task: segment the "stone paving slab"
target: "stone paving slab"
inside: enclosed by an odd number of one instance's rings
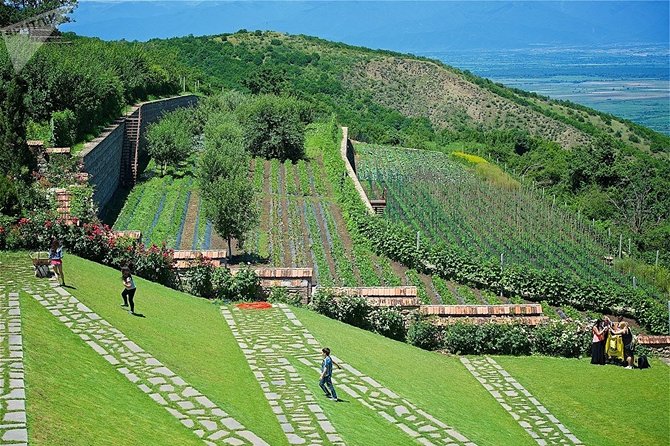
[[[334,371],[333,379],[336,390],[345,393],[392,424],[406,434],[410,442],[427,446],[448,445],[463,445],[472,446],[476,445],[450,426],[413,404],[409,401],[348,364],[343,360],[333,355],[333,357],[342,368]],[[305,327],[287,305],[276,303],[274,308],[266,310],[240,310],[236,308],[231,311],[235,319],[247,313],[250,317],[246,318],[245,324],[259,324],[259,329],[268,331],[268,327],[258,323],[258,312],[274,313],[272,319],[276,329],[281,330],[282,336],[277,339],[275,348],[280,349],[285,357],[292,361],[298,361],[320,373],[321,355],[321,345]]]
[[[231,311],[224,306],[221,311],[260,385],[290,444],[300,444],[321,445],[326,444],[341,445],[345,444],[295,367],[290,362],[284,353],[284,344],[290,344],[299,349],[307,349],[303,338],[297,333],[282,329],[285,319],[280,311],[243,311],[236,308]]]
[[[25,290],[29,294],[118,371],[154,401],[165,409],[208,445],[238,445],[269,446],[266,442],[250,431],[221,408],[159,361],[82,303],[54,281],[33,281],[25,281]]]
[[[17,292],[11,292],[3,286],[0,286],[0,445],[28,446],[28,438],[26,408],[25,381],[23,358],[23,350],[19,296]]]
[[[470,372],[499,403],[539,445],[584,445],[581,441],[564,425],[541,404],[536,398],[490,357],[480,357],[476,358],[461,358],[461,361]]]

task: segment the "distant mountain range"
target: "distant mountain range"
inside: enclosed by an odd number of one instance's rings
[[[248,29],[274,30],[297,34],[306,34],[355,45],[408,52],[442,51],[451,49],[506,48],[520,48],[538,45],[596,45],[620,43],[668,43],[670,39],[669,24],[670,2],[624,1],[605,2],[599,1],[524,2],[406,1],[229,1],[132,1],[128,2],[82,1],[74,15],[75,22],[63,26],[63,30],[108,39],[144,40],[187,35],[204,35]]]

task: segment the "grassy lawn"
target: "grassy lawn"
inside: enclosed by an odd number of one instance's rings
[[[22,312],[22,324],[26,373],[28,427],[30,444],[54,446],[123,445],[164,445],[168,444],[191,445],[203,444],[164,409],[156,404],[119,373],[31,297],[23,292],[20,296]]]
[[[399,393],[421,408],[454,427],[480,446],[516,445],[537,445],[523,429],[507,414],[479,383],[474,379],[457,358],[424,351],[330,319],[307,310],[298,308],[293,311],[317,339],[331,348],[333,353],[394,391]],[[334,371],[334,382],[337,387],[337,371]]]
[[[64,265],[66,280],[76,288],[67,290],[112,324],[242,423],[272,445],[286,445],[287,441],[258,384],[247,364],[220,312],[219,307],[211,302],[184,294],[139,278],[135,278],[138,291],[135,298],[136,312],[145,314],[143,318],[131,316],[120,307],[122,286],[119,271],[73,256],[67,256]]]
[[[26,371],[30,442],[39,445],[131,445],[200,444],[196,437],[115,370],[28,295],[21,295]],[[287,445],[287,441],[219,310],[217,305],[137,278],[136,310],[146,317],[132,317],[120,307],[120,278],[116,270],[68,255],[65,264],[66,280],[75,287],[70,292],[272,445]],[[625,445],[634,440],[644,445],[668,445],[670,404],[667,391],[670,369],[656,360],[650,370],[631,371],[616,367],[594,367],[585,360],[538,357],[496,357],[497,361],[586,444]],[[298,308],[293,311],[318,340],[333,349],[333,353],[441,420],[449,424],[481,446],[530,446],[536,444],[454,357],[427,352],[382,337]],[[346,402],[319,401],[338,432],[349,445],[411,445],[410,439],[379,416],[339,390]],[[298,363],[294,364],[316,396],[320,395],[316,372]],[[25,254],[1,254],[3,265],[27,261]],[[333,378],[337,387],[337,370]]]
[[[496,361],[532,393],[560,420],[568,426],[585,444],[612,445],[641,444],[649,446],[670,444],[670,367],[659,361],[653,361],[649,370],[629,370],[615,366],[592,366],[588,358],[580,360],[574,359],[539,357],[496,357]]]

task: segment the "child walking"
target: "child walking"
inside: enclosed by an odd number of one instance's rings
[[[331,398],[336,401],[339,401],[334,387],[332,383],[332,371],[333,363],[339,370],[340,366],[335,362],[334,362],[330,356],[330,349],[326,347],[322,349],[323,359],[321,366],[321,374],[320,378],[319,385],[324,392],[328,398]]]
[[[130,305],[129,313],[134,315],[134,296],[136,291],[136,287],[132,276],[128,267],[122,267],[122,278],[124,289],[121,294],[124,302],[123,307],[127,307]]]

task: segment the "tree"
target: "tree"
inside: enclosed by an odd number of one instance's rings
[[[282,69],[271,66],[264,65],[254,72],[248,78],[243,80],[242,84],[250,90],[252,94],[267,94],[280,95],[287,85],[286,78],[286,74]]]
[[[228,242],[228,257],[232,251],[232,237],[242,244],[246,233],[257,224],[259,215],[254,188],[249,176],[249,154],[245,151],[242,130],[232,115],[213,117],[205,128],[205,150],[201,159],[198,172],[207,217],[211,220],[216,230]]]
[[[281,160],[298,160],[304,157],[305,126],[300,117],[303,107],[302,103],[292,98],[262,95],[238,107],[237,114],[244,130],[245,143],[247,148],[252,155],[268,158],[277,158]]]
[[[56,8],[65,7],[74,9],[77,6],[78,0],[0,0],[0,26],[3,27],[15,22],[20,21]],[[69,22],[69,18],[65,16],[65,21]]]
[[[27,115],[24,100],[26,88],[26,81],[15,75],[5,83],[0,91],[0,170],[12,177],[24,181],[29,181],[31,172],[36,168],[36,160],[29,150],[26,143],[26,129],[25,124]]]
[[[147,131],[148,151],[160,167],[162,177],[168,166],[176,166],[187,159],[191,152],[193,143],[191,130],[189,124],[183,118],[183,114],[175,114],[171,113],[166,115],[158,122],[151,125]]]

